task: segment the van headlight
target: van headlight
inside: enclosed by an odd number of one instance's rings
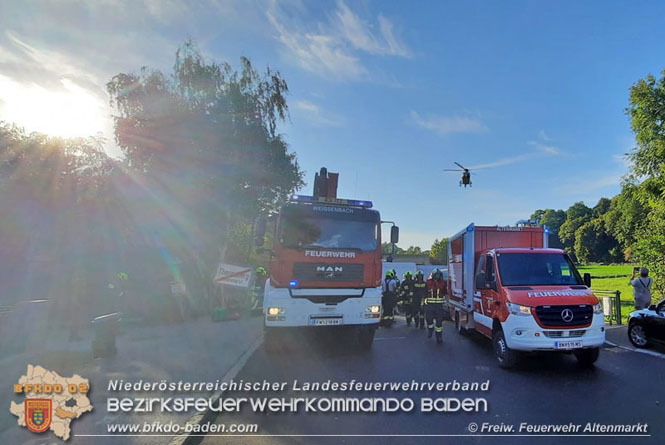
[[[594,314],[603,314],[603,308],[600,302],[593,305],[593,310]]]
[[[524,316],[530,316],[531,314],[531,307],[517,304],[508,302],[507,301],[506,305],[510,314]]]
[[[273,316],[283,313],[283,308],[277,307],[269,307],[267,310],[268,315],[272,315]]]
[[[377,314],[375,313],[380,313],[381,309],[381,306],[379,305],[371,305],[373,306],[368,306],[366,309],[367,312]]]

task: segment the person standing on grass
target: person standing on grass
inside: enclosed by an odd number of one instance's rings
[[[651,305],[651,287],[653,282],[652,278],[648,276],[649,272],[647,268],[642,267],[638,270],[640,276],[636,278],[637,270],[634,269],[631,279],[629,283],[633,288],[633,292],[635,301],[635,307],[637,310],[647,308]]]

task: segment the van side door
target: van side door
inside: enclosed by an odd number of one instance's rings
[[[481,297],[484,315],[492,318],[500,303],[498,289],[496,269],[495,258],[491,253],[487,253],[485,260],[484,286],[481,290]]]

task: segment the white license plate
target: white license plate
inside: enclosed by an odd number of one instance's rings
[[[311,319],[311,325],[318,326],[342,325],[342,318],[313,318],[315,319]]]
[[[555,348],[558,349],[571,349],[580,348],[583,346],[583,342],[580,340],[576,340],[578,341],[556,341],[555,344]]]

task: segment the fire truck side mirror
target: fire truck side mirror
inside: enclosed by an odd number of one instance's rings
[[[583,277],[584,285],[585,285],[589,288],[591,288],[591,274],[589,273],[584,273]]]
[[[264,238],[266,233],[267,227],[267,220],[265,216],[258,216],[255,222],[254,229],[254,242],[255,246],[259,247],[264,244]]]
[[[393,244],[397,244],[399,241],[399,227],[397,226],[392,226],[391,229],[390,238],[390,242]]]

